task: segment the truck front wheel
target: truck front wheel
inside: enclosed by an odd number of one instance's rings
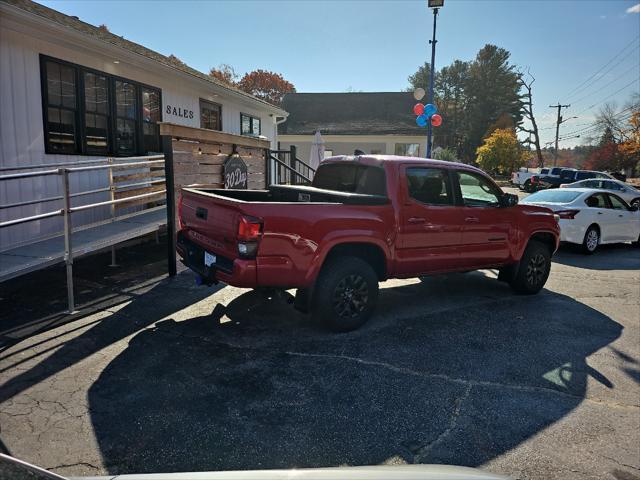
[[[510,282],[512,289],[518,293],[525,294],[534,294],[539,292],[544,286],[549,276],[551,265],[551,252],[546,244],[533,240],[528,244],[522,257],[519,263],[517,272]]]
[[[371,315],[376,305],[378,293],[378,278],[372,267],[364,261],[355,257],[341,257],[332,260],[324,266],[317,281],[313,297],[312,315],[313,319],[321,323],[334,332],[347,332],[357,329],[366,322]]]

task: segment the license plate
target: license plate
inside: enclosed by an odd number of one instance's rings
[[[215,264],[216,262],[216,256],[205,251],[204,254],[204,260],[205,266],[209,267]]]

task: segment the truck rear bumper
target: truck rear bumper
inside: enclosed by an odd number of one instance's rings
[[[216,256],[216,262],[210,266],[205,265],[204,256],[205,249],[199,245],[181,235],[179,231],[177,239],[177,251],[182,258],[182,263],[196,273],[203,279],[204,283],[213,284],[221,281],[232,286],[244,288],[253,288],[257,287],[257,275],[256,260],[252,259],[229,259],[211,252],[208,252]]]

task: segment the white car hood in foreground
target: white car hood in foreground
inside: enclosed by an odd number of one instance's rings
[[[131,474],[66,478],[9,456],[0,454],[0,479],[5,480],[23,479],[46,480],[207,480],[509,480],[505,476],[493,474],[472,468],[441,465],[407,465],[316,468],[303,469],[257,470],[217,472],[191,472],[173,473]]]
[[[335,467],[330,468],[278,470],[231,471],[227,472],[208,472],[120,475],[112,477],[88,477],[76,478],[72,480],[508,480],[508,477],[489,473],[474,468],[440,465],[400,465],[396,466]]]

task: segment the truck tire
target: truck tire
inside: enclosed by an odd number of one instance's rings
[[[551,264],[551,253],[547,245],[537,241],[533,240],[528,244],[522,257],[519,263],[518,269],[510,284],[511,288],[517,293],[522,294],[536,294],[543,288],[549,276]]]
[[[354,330],[363,325],[371,315],[376,305],[378,294],[378,278],[372,267],[364,261],[355,257],[342,257],[333,260],[328,264],[324,266],[316,283],[313,297],[312,318],[334,332],[346,332]]]

